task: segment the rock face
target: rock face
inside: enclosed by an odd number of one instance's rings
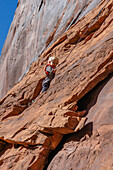
[[[52,45],[54,41],[72,25],[76,21],[84,16],[97,5],[99,4],[100,0],[93,0],[89,3],[90,0],[82,0],[77,1],[69,0],[33,0],[27,1],[23,0],[19,0],[18,3],[14,18],[12,23],[5,43],[2,52],[0,59],[0,99],[11,89],[18,80],[27,70],[32,62],[36,61],[41,54]]]
[[[83,129],[76,134],[73,134],[69,136],[64,145],[62,150],[55,156],[47,169],[50,170],[62,169],[69,170],[70,168],[74,170],[75,169],[103,169],[101,170],[109,169],[113,169],[113,162],[112,164],[113,156],[113,147],[112,143],[113,139],[113,107],[112,103],[113,99],[113,74],[111,74],[111,75],[94,88],[93,90],[81,99],[80,103],[84,101],[86,101],[87,105],[86,110],[87,108],[87,115],[88,119],[87,124]]]
[[[0,102],[0,169],[26,169],[38,170],[47,169],[99,169],[113,169],[112,159],[113,161],[113,147],[112,143],[113,137],[113,94],[113,86],[112,88],[113,79],[113,4],[112,0],[108,1],[103,1],[96,7],[89,12],[89,10],[91,5],[93,9],[93,1],[80,13],[82,17],[78,22],[72,24],[70,28],[60,36],[62,31],[59,28],[58,38],[56,35],[57,31],[53,32],[54,37],[49,43],[53,41],[53,44],[47,48],[36,62],[32,64],[28,73],[21,81],[14,86]],[[42,84],[44,77],[43,71],[48,59],[52,55],[56,55],[60,61],[60,65],[58,66],[55,78],[52,82],[50,88],[45,93],[41,94]],[[62,140],[65,135],[68,137],[62,149],[54,158],[50,163],[48,162],[51,151],[55,150],[57,146],[61,144],[64,140]],[[21,1],[18,7],[23,9],[24,5],[28,3],[27,1]],[[41,1],[39,12],[41,7],[48,1]],[[75,1],[66,1],[66,5],[68,2],[69,4]],[[29,50],[35,52],[35,45],[34,50],[30,49]],[[29,38],[29,43],[33,42]],[[85,11],[90,13],[86,15]],[[65,30],[67,26],[65,22]],[[24,41],[22,45],[26,45]],[[54,42],[56,36],[57,40]],[[31,102],[35,99],[34,103]],[[76,1],[80,3],[82,1]],[[25,48],[26,51],[29,48]],[[64,1],[62,1],[64,6]]]

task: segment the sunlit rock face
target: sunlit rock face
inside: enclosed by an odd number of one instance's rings
[[[12,24],[11,24],[8,35],[3,48],[0,60],[0,99],[4,96],[9,89],[11,89],[18,80],[27,70],[32,62],[36,61],[41,54],[50,46],[52,45],[54,41],[66,31],[71,26],[73,22],[76,22],[84,16],[96,6],[99,4],[100,0],[93,0],[89,3],[90,0],[53,0],[33,0],[27,1],[23,0],[19,0]]]
[[[110,76],[100,83],[92,90],[85,96],[80,100],[79,104],[82,105],[79,107],[84,107],[84,104],[86,104],[87,111],[88,111],[87,115],[88,119],[86,126],[80,131],[76,134],[73,134],[69,136],[68,137],[64,144],[62,149],[55,156],[48,167],[47,170],[53,170],[62,169],[60,170],[66,169],[64,170],[73,169],[77,170],[80,169],[106,169],[108,170],[113,168],[112,160],[113,158],[113,148],[112,144],[113,136],[113,103],[112,105],[113,99],[113,85],[112,87],[113,79],[113,74],[110,75]]]
[[[44,38],[48,41],[44,41],[46,49],[42,54],[37,61],[32,64],[29,70],[22,80],[15,85],[0,101],[0,169],[23,170],[40,170],[47,169],[51,170],[78,169],[113,169],[112,159],[113,161],[113,147],[112,143],[113,139],[113,118],[112,114],[113,110],[113,55],[113,4],[112,0],[108,1],[104,0],[98,5],[93,1],[81,11],[78,17],[79,19],[77,22],[73,20],[73,24],[69,27],[71,21],[64,24],[65,28],[63,33],[60,33],[64,30],[59,29],[59,34],[57,31],[61,24],[61,22],[57,22],[58,26],[56,31],[52,35],[50,39],[45,36],[48,35],[49,29],[47,29]],[[45,78],[44,71],[44,67],[46,66],[48,59],[51,55],[56,55],[59,59],[60,64],[57,68],[55,77],[47,91],[41,94],[42,82]],[[17,48],[15,43],[15,48],[28,54],[26,57],[31,57],[30,53],[35,53],[35,49],[37,49],[41,46],[30,45],[36,38],[42,35],[40,27],[34,31],[38,30],[40,33],[37,37],[38,34],[33,35],[28,38],[29,32],[25,34],[27,38],[21,39],[21,33],[18,38],[26,42],[21,43],[19,48]],[[16,17],[18,10],[24,8],[23,13],[28,9],[24,6],[27,5],[28,1],[19,2],[14,19],[16,25]],[[43,1],[38,8],[38,12],[45,8],[46,1]],[[13,74],[17,75],[16,71],[12,73],[11,78],[6,76],[5,78],[13,79]],[[53,161],[51,154],[55,150]],[[19,49],[21,45],[25,45],[25,48]],[[72,4],[69,10],[75,8]],[[30,7],[27,13],[26,11],[26,15],[30,13]],[[43,16],[39,21],[43,23]],[[31,28],[35,28],[36,21]],[[6,41],[10,40],[11,33],[9,36]],[[75,10],[78,11],[79,7],[77,5]],[[74,3],[74,1],[69,1],[66,3]],[[63,12],[62,20],[66,14]],[[3,51],[8,46],[5,44]],[[18,67],[23,67],[21,62]],[[26,20],[27,16],[23,15],[22,15]],[[15,30],[15,35],[19,32]],[[40,38],[40,44],[43,39]],[[10,73],[10,69],[7,73],[6,75]],[[10,53],[7,51],[6,56]],[[59,1],[59,5],[63,2]],[[16,36],[12,41],[16,40]],[[64,0],[62,5],[65,5]],[[6,58],[4,56],[4,63]],[[14,69],[14,67],[9,68]]]

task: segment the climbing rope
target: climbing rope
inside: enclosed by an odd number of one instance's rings
[[[108,0],[101,10],[99,11],[97,15],[89,25],[85,32],[83,34],[80,38],[75,45],[71,50],[70,52],[60,64],[58,64],[58,66],[56,67],[58,67],[65,62],[66,62],[66,60],[70,55],[77,45],[82,39],[83,37],[87,32],[91,26],[99,16],[103,10],[109,2],[111,0]]]

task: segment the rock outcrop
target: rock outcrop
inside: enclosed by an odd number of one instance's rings
[[[105,0],[100,3],[97,7],[93,9],[76,23],[73,22],[72,26],[65,32],[61,36],[58,34],[57,40],[49,47],[45,50],[37,61],[31,65],[30,69],[26,76],[10,90],[9,90],[7,94],[0,102],[0,169],[30,169],[34,170],[49,169],[96,169],[112,169],[113,149],[112,143],[113,135],[113,118],[112,114],[113,110],[113,89],[112,85],[113,67],[113,2]],[[60,61],[60,65],[58,66],[55,78],[52,82],[50,88],[45,93],[41,94],[42,84],[44,77],[43,71],[48,59],[52,55],[56,55]],[[51,162],[48,162],[52,151],[56,149],[63,141],[65,143],[62,149],[54,158]],[[69,139],[64,141],[63,136]],[[46,1],[42,1],[41,4],[46,3]],[[40,5],[39,12],[40,10],[42,5]],[[28,2],[22,3],[24,5]],[[33,99],[36,101],[32,103]]]

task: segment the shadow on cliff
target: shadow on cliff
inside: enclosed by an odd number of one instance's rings
[[[72,142],[70,141],[79,142],[82,140],[82,141],[86,139],[86,135],[88,135],[90,137],[92,136],[93,128],[93,122],[91,122],[89,123],[82,128],[81,130],[76,133],[64,135],[64,136],[59,144],[56,148],[55,150],[51,151],[50,155],[49,153],[48,161],[43,170],[47,170],[48,167],[50,163],[57,153],[63,149],[65,143]]]
[[[70,141],[74,142],[78,142],[83,141],[87,139],[87,137],[90,138],[92,136],[93,132],[93,122],[90,122],[88,123],[80,130],[76,133],[64,135],[63,139],[61,141],[55,150],[51,152],[48,158],[48,162],[45,167],[44,170],[48,170],[47,169],[50,163],[55,156],[59,151],[63,149],[65,143],[72,142]],[[98,97],[100,93],[104,87],[109,81],[113,76],[113,73],[111,74],[105,79],[99,83],[83,97],[77,102],[78,110],[79,111],[87,110],[85,111],[87,111],[85,115],[84,116],[88,115],[89,111],[97,102]]]
[[[91,90],[83,97],[77,102],[78,110],[79,111],[86,110],[86,114],[84,116],[88,115],[89,111],[97,102],[98,97],[100,93],[104,87],[109,81],[113,76],[113,73],[111,73],[107,78],[100,82]]]

